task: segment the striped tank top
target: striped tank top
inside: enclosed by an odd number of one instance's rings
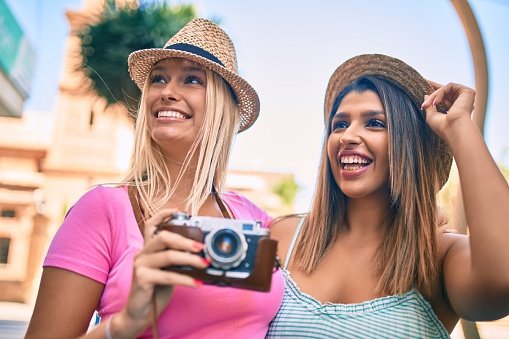
[[[288,263],[302,225],[303,218],[298,226],[288,251],[282,272],[285,280],[285,290],[282,304],[276,316],[270,324],[266,338],[389,338],[393,339],[424,338],[450,338],[449,334],[434,312],[430,304],[419,291],[413,289],[404,294],[389,296],[355,304],[342,304],[328,303],[322,304],[311,296],[301,292],[287,269]]]

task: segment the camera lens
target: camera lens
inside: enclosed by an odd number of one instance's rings
[[[216,253],[222,256],[227,257],[231,256],[231,254],[236,252],[239,245],[239,239],[237,235],[232,231],[227,229],[217,233],[216,234],[213,241],[213,247]]]
[[[204,250],[213,266],[225,270],[238,266],[246,257],[247,245],[244,235],[231,228],[220,228],[222,229],[217,229],[209,233],[205,238],[205,246]]]

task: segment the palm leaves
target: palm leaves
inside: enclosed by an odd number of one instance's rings
[[[80,53],[83,59],[80,69],[86,76],[92,80],[91,87],[98,95],[105,98],[107,102],[107,106],[119,103],[123,105],[129,110],[135,110],[138,105],[138,100],[141,92],[130,78],[127,66],[127,59],[130,53],[136,50],[163,46],[169,38],[195,16],[195,8],[191,5],[185,5],[171,6],[166,3],[144,2],[140,4],[132,1],[126,1],[124,6],[120,7],[116,5],[114,0],[106,0],[103,11],[97,23],[87,25],[77,34],[81,41],[81,48]]]

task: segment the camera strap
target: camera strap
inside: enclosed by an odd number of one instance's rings
[[[133,210],[138,226],[141,232],[142,236],[144,236],[144,225],[145,227],[143,216],[143,212],[137,198],[136,190],[136,186],[128,186],[128,193],[129,197]]]
[[[229,210],[225,205],[221,198],[220,197],[214,186],[212,186],[212,192],[220,209],[222,214],[224,218],[229,219],[233,219],[232,216],[232,215]]]

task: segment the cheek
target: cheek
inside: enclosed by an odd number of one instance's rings
[[[193,119],[194,123],[200,126],[202,125],[205,119],[207,108],[205,93],[206,92],[204,92],[199,95],[196,95],[196,94],[189,98],[188,103],[188,104],[190,108],[193,112]]]
[[[152,105],[154,104],[159,97],[155,90],[151,89],[148,89],[145,98],[145,102],[144,104],[147,111],[147,112],[151,112]]]
[[[206,110],[206,104],[205,100],[202,100],[198,105],[198,109],[200,113],[201,114],[199,114],[202,121],[205,120]]]
[[[339,143],[340,137],[337,135],[331,134],[327,142],[327,153],[329,161],[329,166],[331,170],[334,174],[334,178],[338,174],[340,170],[340,166],[338,160],[338,156],[340,149],[340,141]],[[336,178],[337,182],[338,178]]]
[[[190,104],[192,104],[195,108],[196,109],[202,109],[204,110],[206,106],[206,90],[205,88],[201,90],[197,90],[191,93],[189,93],[188,99]]]
[[[332,164],[336,162],[337,155],[339,151],[338,149],[339,145],[339,143],[335,140],[336,138],[332,135],[330,136],[329,137],[327,143],[327,152],[329,160],[331,163]]]

